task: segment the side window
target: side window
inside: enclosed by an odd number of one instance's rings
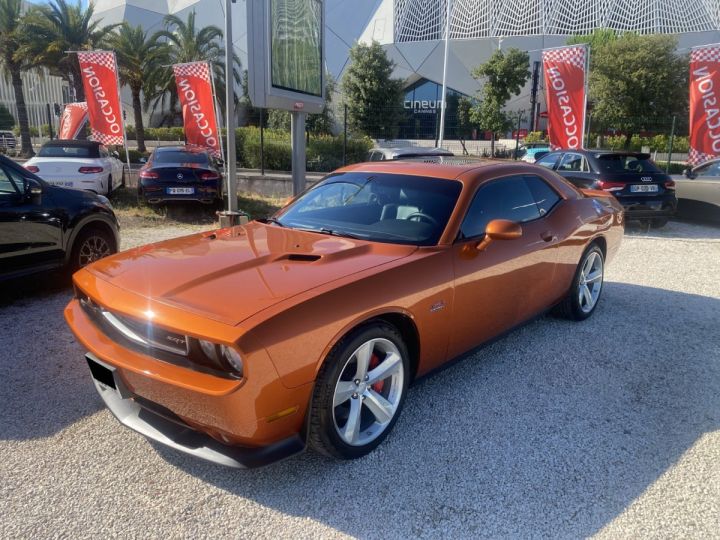
[[[17,185],[16,184],[11,177],[4,168],[0,168],[0,196],[4,199],[15,196],[20,194],[20,190],[21,186]]]
[[[464,238],[476,237],[484,234],[487,224],[494,219],[505,219],[520,223],[530,221],[541,217],[538,207],[525,179],[521,176],[515,176],[493,181],[480,187],[475,196],[461,227],[461,233]]]
[[[553,169],[557,164],[561,154],[557,153],[553,153],[546,155],[536,161],[535,164],[540,165],[549,169]]]
[[[706,164],[697,168],[695,172],[698,177],[715,176],[720,176],[720,161]]]
[[[579,154],[568,153],[564,155],[564,156],[557,170],[558,172],[563,171],[570,171],[579,172],[583,171],[583,156]]]
[[[561,199],[555,190],[544,180],[537,176],[526,176],[525,179],[530,190],[537,205],[540,215],[544,216],[549,213],[552,209]]]

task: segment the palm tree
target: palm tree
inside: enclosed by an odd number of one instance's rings
[[[175,117],[178,100],[177,90],[170,64],[175,64],[199,61],[208,61],[211,65],[218,95],[222,104],[224,95],[225,81],[225,73],[224,60],[225,50],[222,44],[223,34],[222,30],[216,26],[208,26],[198,30],[196,26],[196,15],[194,10],[188,14],[187,22],[174,15],[169,15],[164,18],[165,29],[156,33],[153,38],[165,44],[168,62],[168,67],[162,70],[158,70],[150,80],[150,87],[155,87],[155,92],[146,96],[146,104],[152,103],[152,110],[168,108],[170,118]],[[240,85],[240,59],[234,54],[233,78],[236,84]]]
[[[32,157],[34,153],[31,142],[29,122],[25,100],[23,81],[21,75],[23,70],[29,67],[26,57],[19,52],[21,47],[24,34],[21,30],[22,24],[22,0],[0,0],[0,64],[6,76],[10,77],[12,83],[18,114],[18,122],[20,127],[21,143],[21,156],[26,157]]]
[[[32,36],[23,47],[23,51],[35,64],[47,67],[51,73],[60,75],[73,85],[77,101],[84,101],[85,95],[77,56],[66,51],[92,50],[101,48],[105,45],[110,34],[119,24],[101,26],[101,20],[93,20],[94,4],[91,0],[85,10],[80,0],[73,4],[66,0],[52,0],[51,4],[31,7],[26,18],[25,31],[28,36]]]
[[[131,91],[135,122],[137,144],[140,152],[146,152],[142,111],[141,92],[150,93],[148,82],[157,77],[156,72],[163,70],[162,65],[168,63],[168,48],[158,43],[157,39],[148,36],[141,26],[133,27],[125,23],[109,39],[110,46],[115,50],[119,66],[119,76],[121,84],[129,86]]]

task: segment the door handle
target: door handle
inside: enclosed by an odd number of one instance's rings
[[[553,242],[557,240],[557,237],[550,232],[551,231],[542,232],[540,236],[543,241],[548,242]]]

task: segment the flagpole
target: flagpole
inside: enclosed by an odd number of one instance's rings
[[[126,156],[127,165],[128,169],[128,183],[131,179],[131,169],[125,124],[123,116],[123,106],[121,98],[121,90],[119,78],[119,66],[117,60],[115,51],[112,51],[115,63],[116,79],[117,88],[118,96],[118,102],[120,109],[120,119],[122,124],[123,130],[123,139]],[[112,186],[110,186],[109,191],[110,191]],[[136,128],[137,131],[137,125]]]
[[[589,132],[585,136],[585,130],[587,126],[587,113],[588,91],[589,69],[589,64],[590,48],[589,44],[585,44],[586,53],[585,56],[584,84],[584,98],[583,121],[583,141],[582,148],[587,148],[587,142],[586,137],[588,140],[590,136]]]
[[[438,146],[442,147],[444,140],[446,109],[447,81],[447,69],[449,44],[450,22],[452,0],[445,0],[447,4],[446,16],[445,43],[443,68],[442,91],[439,134]]]

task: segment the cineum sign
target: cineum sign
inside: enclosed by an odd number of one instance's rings
[[[443,108],[443,100],[404,100],[404,108],[419,114],[434,114],[439,109]]]

